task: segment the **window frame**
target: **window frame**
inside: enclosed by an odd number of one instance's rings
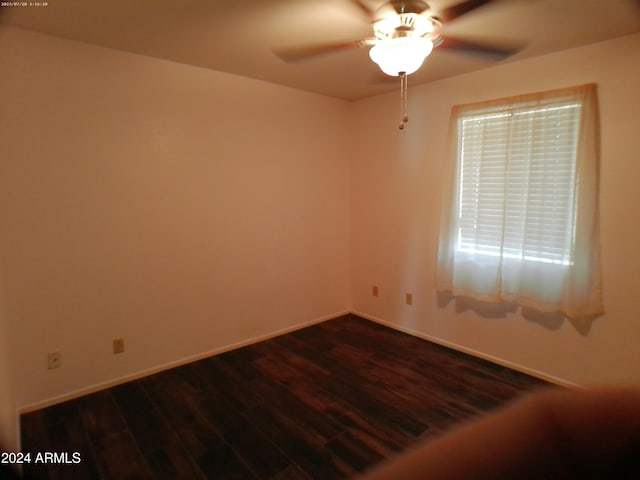
[[[436,290],[446,298],[463,297],[477,301],[495,303],[507,302],[544,312],[560,313],[569,318],[597,317],[604,312],[601,267],[599,221],[600,133],[597,85],[592,83],[554,90],[530,93],[512,97],[452,106],[448,134],[442,186],[440,227],[437,254]],[[529,102],[536,105],[546,105],[564,97],[582,102],[578,151],[576,163],[575,223],[572,235],[573,250],[570,262],[566,265],[514,259],[461,252],[456,249],[458,216],[458,156],[457,119],[460,114],[481,108],[487,109],[504,106],[505,102],[516,104]]]
[[[460,252],[499,257],[516,260],[565,265],[573,264],[573,247],[575,243],[576,197],[575,185],[578,141],[582,102],[560,97],[540,105],[534,102],[514,102],[509,99],[503,100],[503,104],[491,108],[481,107],[464,111],[457,116],[457,166],[458,176],[457,180],[458,210],[456,244],[456,250]],[[564,196],[565,219],[570,222],[570,232],[565,232],[564,245],[555,244],[546,249],[540,242],[535,248],[519,249],[505,239],[504,232],[499,242],[486,239],[481,243],[472,239],[472,235],[464,233],[465,228],[464,224],[468,224],[464,199],[466,189],[476,190],[475,203],[479,203],[482,195],[480,191],[484,189],[483,182],[480,178],[466,182],[465,178],[466,156],[465,132],[467,124],[474,123],[484,129],[489,122],[488,128],[499,130],[500,127],[493,124],[494,119],[506,119],[499,133],[507,138],[512,138],[513,121],[522,116],[529,116],[533,121],[546,122],[537,128],[549,128],[553,119],[547,117],[548,112],[571,111],[571,146],[570,159],[563,159],[571,171],[570,176],[569,189]],[[531,125],[528,131],[528,137],[519,140],[531,142],[536,135],[535,126]],[[470,160],[471,168],[482,169],[483,159],[475,158]],[[552,197],[543,195],[542,204],[546,201],[556,205],[559,195]],[[527,222],[527,214],[516,216],[508,220]],[[532,161],[531,156],[523,162],[529,170],[529,175],[536,175],[530,172]],[[512,188],[509,178],[505,178],[504,190]],[[487,221],[483,226],[496,229],[496,225]],[[478,218],[476,214],[474,221],[477,229]],[[560,248],[561,253],[550,253]],[[503,159],[503,163],[508,163],[509,159]],[[545,213],[554,208],[549,206]],[[521,197],[527,197],[525,192]]]

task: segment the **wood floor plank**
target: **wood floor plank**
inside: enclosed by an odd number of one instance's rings
[[[295,465],[289,465],[289,466],[269,479],[270,480],[312,480],[312,478],[303,471],[299,466]]]
[[[204,480],[207,478],[193,459],[182,451],[169,448],[161,448],[148,451],[144,455],[155,479],[163,479]]]
[[[255,474],[259,478],[267,478],[282,470],[290,463],[285,456],[264,434],[252,424],[225,398],[211,396],[205,400],[207,411],[211,420],[222,434],[225,440]]]
[[[100,392],[94,393],[78,399],[77,404],[84,426],[88,436],[94,439],[99,439],[119,433],[127,432],[127,425],[112,395],[112,390],[105,390]]]
[[[344,426],[327,415],[321,403],[320,408],[316,408],[308,403],[303,402],[288,389],[277,383],[266,381],[262,378],[252,380],[251,388],[263,397],[269,399],[268,403],[269,407],[285,412],[305,430],[311,435],[317,438],[319,442],[324,442],[344,431]]]
[[[152,471],[139,450],[134,437],[127,430],[106,435],[102,435],[94,440],[94,446],[98,463],[99,478],[106,480],[145,480],[154,478]]]
[[[143,454],[161,449],[180,449],[181,445],[176,434],[165,417],[150,399],[141,385],[135,382],[134,382],[112,388],[112,394],[118,405],[129,430],[135,438],[139,449]]]
[[[293,363],[298,367],[296,371],[303,375],[310,376],[319,387],[331,397],[349,403],[353,408],[365,410],[378,420],[396,427],[414,436],[419,436],[425,431],[427,426],[404,414],[395,407],[387,402],[379,401],[386,393],[386,389],[381,389],[379,397],[373,396],[366,390],[362,388],[363,383],[370,381],[358,373],[333,361],[323,352],[310,348],[305,350],[303,354],[298,354],[289,350],[287,355],[288,365],[296,356],[300,357],[304,356],[306,361],[299,359]],[[293,348],[292,344],[287,344],[287,338],[279,339],[283,345]],[[332,373],[323,375],[316,375],[319,371]],[[290,387],[296,389],[295,384]]]
[[[240,411],[257,405],[261,403],[262,399],[255,395],[246,385],[245,380],[223,361],[217,357],[212,357],[199,361],[194,365],[195,375],[209,387],[207,391],[213,391],[218,395],[227,397]]]
[[[280,450],[284,452],[292,462],[298,465],[314,479],[330,479],[346,478],[354,473],[352,469],[324,447],[324,445],[318,442],[283,412],[261,406],[250,410],[245,413],[250,422],[262,430]]]
[[[173,430],[171,423],[158,409],[148,396],[142,385],[136,382],[132,382],[112,389],[113,395],[118,403],[129,429],[136,441],[138,449],[141,453],[155,478],[164,478],[205,479],[204,475],[195,462],[185,450],[178,433]]]
[[[253,347],[249,346],[226,352],[217,356],[217,358],[235,372],[235,375],[245,381],[249,381],[260,376],[259,372],[254,368],[254,362],[260,358],[262,358],[262,354]]]
[[[22,416],[21,425],[23,451],[81,451],[82,463],[75,465],[29,465],[24,471],[34,480],[193,479],[328,480],[350,478],[423,440],[435,437],[455,425],[512,401],[527,392],[550,386],[544,382],[509,369],[388,328],[352,315],[347,315],[271,339],[191,363]]]
[[[256,478],[246,465],[227,444],[221,446],[213,447],[204,454],[197,457],[196,461],[206,478],[211,479],[244,480],[250,480]]]
[[[31,453],[32,463],[24,465],[24,474],[26,478],[57,480],[62,479],[75,479],[94,478],[98,477],[95,455],[88,437],[85,432],[79,410],[75,402],[65,402],[43,410],[33,412],[22,416],[22,443],[31,446],[23,451]],[[36,461],[36,455],[49,453],[66,454],[65,462],[67,458],[72,462],[74,454],[78,454],[81,460],[79,464],[70,463],[44,463]]]
[[[397,452],[415,443],[416,439],[415,437],[399,431],[391,425],[380,422],[375,418],[359,409],[355,409],[347,404],[335,404],[325,411],[326,415],[345,426],[345,429],[358,431],[373,441],[383,445],[388,451]]]
[[[192,417],[184,417],[177,419],[169,417],[168,422],[175,431],[182,445],[183,449],[190,457],[195,458],[205,454],[209,449],[220,447],[226,443],[219,433],[209,422],[205,417],[197,416]]]
[[[385,458],[379,452],[371,448],[369,444],[363,443],[360,439],[353,435],[347,430],[326,443],[327,448],[351,467],[356,472],[360,473],[368,469],[372,465],[381,461]]]

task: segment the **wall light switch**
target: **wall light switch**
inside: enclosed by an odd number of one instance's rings
[[[123,353],[124,351],[124,339],[122,338],[117,338],[113,340],[113,353],[116,354]]]
[[[60,351],[57,351],[53,352],[49,352],[47,355],[47,363],[48,369],[53,369],[60,368],[61,366],[61,353]]]
[[[378,286],[373,285],[375,286],[372,287],[372,293],[374,297],[378,297],[379,295],[379,290]]]
[[[406,293],[406,304],[408,305],[412,305],[412,294],[410,293]]]

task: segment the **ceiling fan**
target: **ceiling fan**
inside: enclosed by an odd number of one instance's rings
[[[423,0],[389,0],[375,9],[370,8],[363,0],[348,0],[365,15],[370,22],[373,30],[373,36],[353,41],[295,47],[273,48],[274,53],[286,62],[294,62],[333,52],[360,47],[370,47],[369,56],[385,74],[401,78],[401,97],[402,119],[398,128],[402,129],[407,121],[406,106],[407,76],[417,71],[434,48],[443,49],[478,55],[487,55],[499,58],[505,58],[517,52],[522,46],[485,43],[449,36],[442,33],[443,26],[480,7],[494,0],[466,0],[445,8],[436,12]]]

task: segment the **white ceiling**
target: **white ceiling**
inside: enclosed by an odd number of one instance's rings
[[[360,39],[372,35],[369,21],[353,3],[347,0],[38,0],[47,6],[0,7],[0,23],[111,48],[250,77],[338,98],[358,99],[397,88],[397,80],[383,75],[369,59],[366,48],[343,51],[295,63],[286,63],[272,53],[272,47],[292,46]],[[527,42],[526,48],[505,61],[513,61],[600,41],[640,31],[640,9],[636,0],[496,0],[444,27],[444,33],[461,37],[497,39]],[[436,49],[419,71],[409,77],[409,86],[479,69],[494,64],[496,60]],[[428,0],[432,10],[436,11],[461,0]],[[373,8],[380,4],[380,0],[362,0]]]

